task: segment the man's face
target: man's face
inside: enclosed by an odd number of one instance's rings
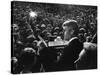
[[[20,28],[15,24],[13,26],[13,30],[16,31]]]
[[[67,41],[71,39],[72,35],[72,28],[67,26],[64,28],[64,40],[68,40]]]

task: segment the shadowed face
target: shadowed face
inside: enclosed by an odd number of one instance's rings
[[[16,31],[19,29],[18,25],[14,24],[13,25],[13,30]]]
[[[73,20],[68,20],[64,22],[62,26],[64,30],[64,40],[67,40],[68,41],[73,37],[77,36],[78,30],[78,28],[77,21]]]
[[[64,29],[64,40],[68,40],[67,41],[71,39],[73,33],[73,29],[70,27],[66,26]]]

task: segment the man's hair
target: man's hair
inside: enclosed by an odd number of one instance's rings
[[[65,26],[71,27],[74,31],[74,35],[78,35],[78,25],[76,20],[68,20],[64,22],[62,26],[63,27],[67,27]]]

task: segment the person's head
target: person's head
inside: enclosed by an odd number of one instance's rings
[[[23,66],[28,66],[34,64],[35,64],[36,59],[35,61],[36,50],[34,50],[34,49],[30,47],[26,47],[26,49],[25,47],[21,53],[20,59],[19,60]]]
[[[85,34],[86,32],[85,28],[80,28],[79,31],[80,34],[81,32],[84,36],[84,32]]]
[[[64,22],[62,26],[64,30],[64,40],[69,40],[73,37],[77,36],[78,34],[78,28],[77,21],[75,20],[68,20]]]
[[[13,31],[15,31],[19,30],[19,28],[17,24],[13,24]]]

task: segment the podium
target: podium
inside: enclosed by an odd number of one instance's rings
[[[57,49],[61,49],[65,48],[68,44],[68,41],[51,41],[49,42],[48,43],[48,47],[49,47],[52,48],[50,47]]]

